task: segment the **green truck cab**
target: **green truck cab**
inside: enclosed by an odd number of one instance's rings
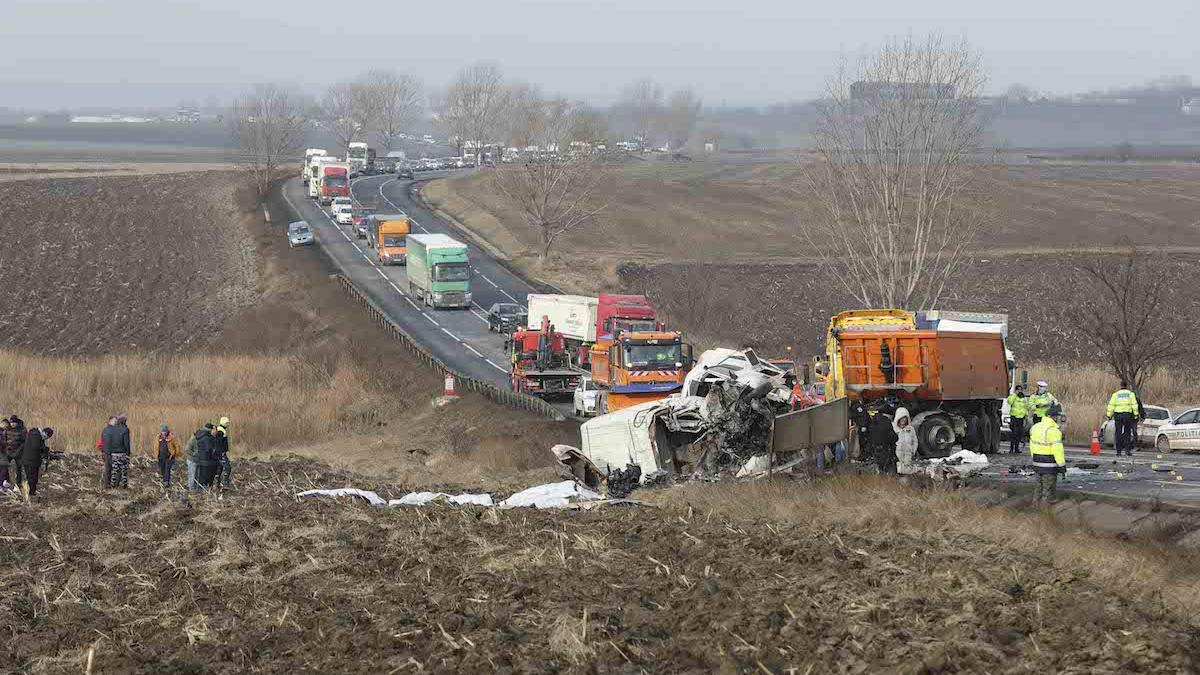
[[[412,298],[419,299],[427,306],[438,308],[468,308],[472,303],[470,285],[473,274],[469,264],[467,246],[444,234],[410,234],[407,239],[407,274]]]

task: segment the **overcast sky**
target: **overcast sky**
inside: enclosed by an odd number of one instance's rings
[[[340,0],[317,2],[306,0],[0,0],[0,40],[6,57],[0,62],[0,106],[25,107],[100,105],[172,105],[184,98],[228,97],[247,83],[269,80],[291,81],[314,93],[332,81],[377,66],[409,71],[435,87],[446,83],[460,66],[482,58],[499,63],[507,75],[598,104],[610,102],[623,83],[649,76],[668,86],[692,84],[709,104],[756,104],[808,98],[819,92],[841,52],[853,54],[893,36],[932,32],[966,38],[983,53],[991,90],[1001,91],[1014,81],[1059,94],[1140,83],[1161,75],[1189,75],[1200,84],[1200,0],[1009,0],[985,3],[966,0],[858,0],[854,2],[814,2],[807,0]]]

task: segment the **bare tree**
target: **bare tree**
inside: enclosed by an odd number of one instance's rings
[[[501,117],[507,102],[507,93],[499,67],[492,63],[482,62],[461,70],[447,91],[440,107],[439,118],[448,131],[465,144],[473,144],[478,154],[484,144],[491,142],[499,131]]]
[[[625,87],[615,108],[625,118],[635,136],[645,145],[650,145],[659,127],[662,115],[664,94],[661,86],[649,79],[640,79]]]
[[[1030,86],[1019,83],[1014,83],[1008,87],[1004,97],[1010,101],[1025,102],[1033,101],[1037,95],[1035,90]]]
[[[421,109],[421,83],[412,76],[391,71],[370,71],[365,78],[366,91],[370,100],[367,106],[370,116],[374,117],[374,136],[381,153],[385,155],[392,150],[398,138],[411,126]]]
[[[673,91],[669,98],[663,113],[663,125],[669,145],[671,149],[678,149],[683,147],[691,137],[695,128],[701,106],[701,100],[690,87]]]
[[[341,150],[346,150],[350,142],[363,138],[369,133],[373,122],[377,119],[380,113],[379,97],[375,95],[371,86],[364,78],[356,81],[341,81],[330,86],[322,99],[320,107],[320,123],[335,136]]]
[[[572,111],[568,133],[568,140],[590,143],[605,142],[609,139],[610,129],[607,117],[600,112],[581,103],[576,103]]]
[[[520,165],[498,169],[493,175],[493,180],[499,192],[513,202],[527,222],[539,231],[539,260],[544,261],[558,238],[590,223],[607,205],[600,193],[609,171],[594,156],[570,157],[563,155],[545,155],[528,159]]]
[[[982,210],[963,207],[960,199],[977,172],[972,156],[980,150],[982,126],[977,104],[984,82],[979,56],[964,43],[947,45],[936,35],[919,44],[911,38],[891,42],[877,52],[863,58],[853,73],[845,63],[829,84],[827,97],[820,102],[814,132],[816,160],[806,168],[806,181],[823,215],[801,227],[813,254],[821,260],[823,270],[864,306],[933,309],[982,222]]]
[[[229,119],[232,134],[240,152],[240,161],[250,173],[260,197],[265,196],[283,163],[295,157],[303,144],[306,120],[304,113],[308,105],[304,97],[289,88],[275,84],[261,84],[255,86],[250,92],[235,100]]]
[[[1097,254],[1080,259],[1073,266],[1078,281],[1093,292],[1083,294],[1083,300],[1064,306],[1065,321],[1081,339],[1091,345],[1118,378],[1139,389],[1155,367],[1187,351],[1191,343],[1189,327],[1179,320],[1180,314],[1172,311],[1167,301],[1167,294],[1171,287],[1168,261],[1159,254],[1150,254],[1130,246],[1121,256]]]

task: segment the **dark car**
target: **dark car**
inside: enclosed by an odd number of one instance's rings
[[[410,179],[410,180],[414,178],[413,171],[408,168],[400,168],[397,172],[397,178],[402,179]]]
[[[518,327],[527,325],[527,311],[521,305],[513,303],[497,303],[492,305],[488,313],[488,325],[489,331],[494,331],[505,334],[509,334]]]

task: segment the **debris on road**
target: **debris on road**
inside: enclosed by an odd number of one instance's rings
[[[490,507],[494,505],[493,499],[490,494],[474,494],[466,493],[458,495],[451,495],[446,493],[424,491],[426,492],[412,492],[398,499],[387,501],[388,506],[422,506],[434,503],[445,503],[455,505],[470,505]]]
[[[304,491],[296,494],[296,497],[323,496],[327,496],[337,498],[342,498],[349,497],[363,500],[374,506],[385,506],[388,502],[380,497],[375,492],[353,488],[339,488],[337,489],[316,489]]]
[[[538,509],[567,507],[580,502],[599,501],[604,499],[600,494],[573,480],[567,480],[548,484],[528,488],[511,496],[500,503],[500,508],[534,507]]]

